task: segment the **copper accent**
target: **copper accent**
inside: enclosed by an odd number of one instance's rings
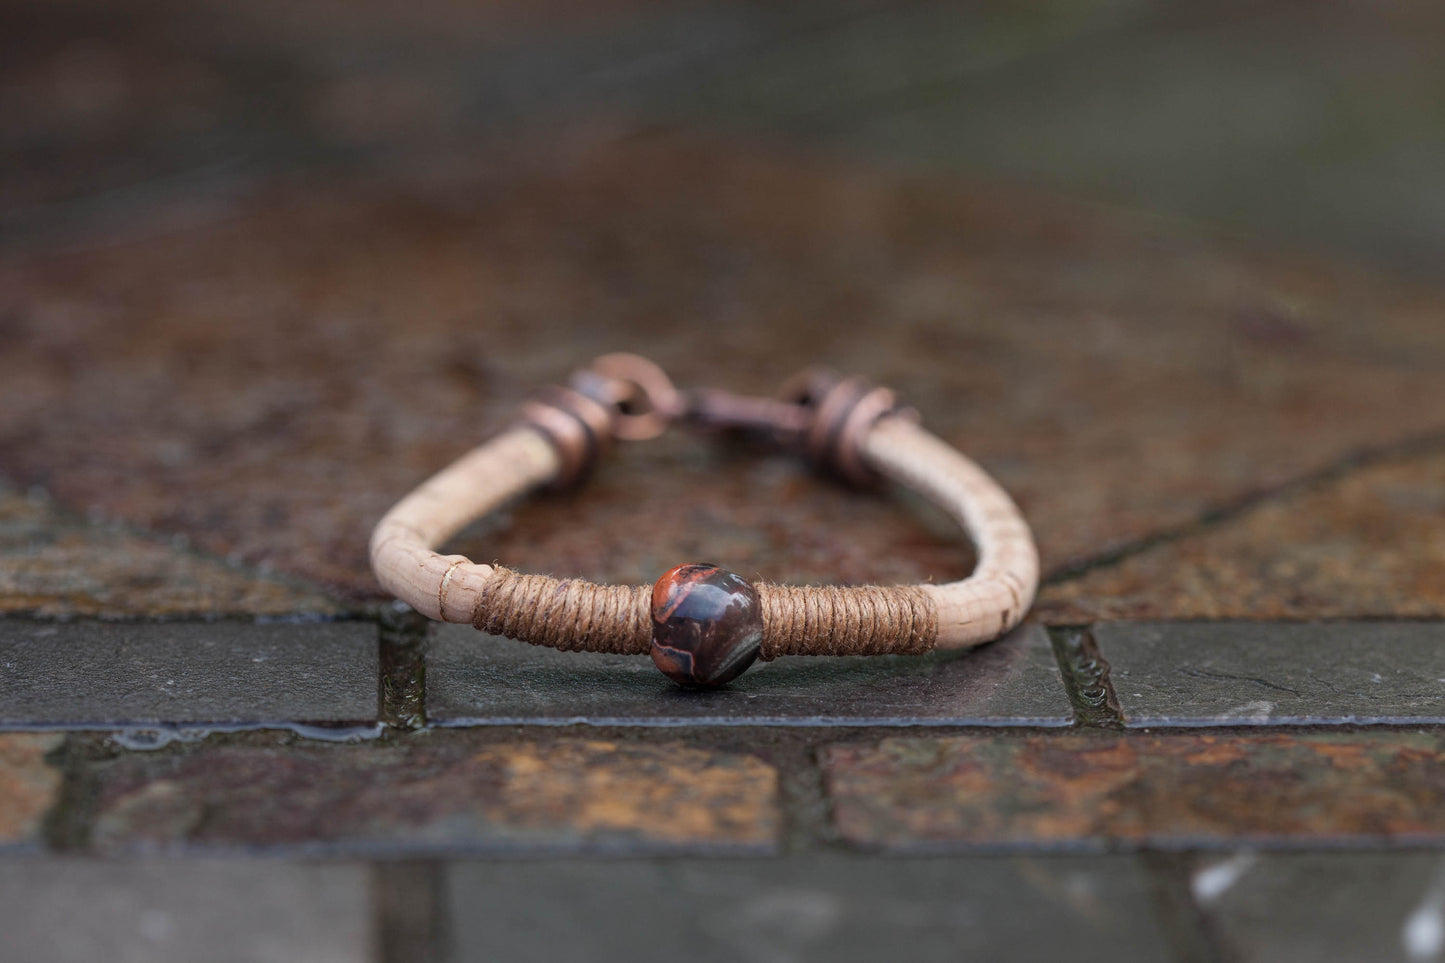
[[[521,411],[521,420],[543,434],[551,443],[557,452],[560,464],[554,487],[565,487],[582,477],[606,450],[613,436],[614,415],[609,409],[593,398],[568,388],[552,386],[544,389],[524,405]]]
[[[834,369],[821,365],[812,365],[796,373],[787,379],[776,393],[778,398],[805,407],[815,407],[819,400],[844,378]]]
[[[707,429],[730,429],[759,432],[773,442],[789,447],[799,444],[812,420],[811,413],[801,405],[778,399],[741,395],[718,389],[698,389],[688,393],[684,417],[690,424]]]
[[[874,385],[860,376],[843,380],[819,400],[815,419],[808,435],[807,444],[809,455],[814,461],[835,471],[849,481],[865,485],[874,480],[874,474],[862,458],[861,445],[867,432],[878,419],[896,406],[896,395],[892,390]]]
[[[520,421],[544,436],[556,451],[559,463],[556,477],[553,483],[558,486],[565,485],[579,476],[586,462],[589,439],[583,425],[564,411],[539,400],[528,400],[521,408]]]
[[[895,392],[860,377],[844,377],[826,367],[814,366],[796,374],[783,385],[779,396],[805,409],[811,417],[801,443],[806,454],[818,467],[827,469],[856,484],[872,484],[877,476],[862,456],[862,443],[874,424],[885,415],[895,414],[916,417],[911,410],[899,409]]]
[[[593,437],[599,453],[606,450],[615,434],[615,412],[589,396],[570,388],[553,386],[545,389],[541,397],[579,419]]]
[[[681,393],[658,365],[636,354],[615,353],[601,356],[572,375],[570,389],[555,388],[536,402],[548,410],[528,406],[523,415],[554,442],[562,459],[561,484],[578,478],[610,439],[641,440],[659,435],[671,421],[681,419],[698,428],[749,431],[783,447],[801,450],[816,465],[857,484],[869,484],[877,478],[862,455],[863,441],[880,417],[900,413],[895,392],[860,377],[844,377],[825,367],[811,367],[788,379],[776,398],[757,397],[704,388]],[[564,414],[576,424],[566,424],[557,414]]]
[[[682,396],[664,371],[652,361],[635,354],[620,352],[600,356],[572,376],[572,386],[578,391],[613,409],[612,435],[623,440],[646,440],[660,435],[670,422],[682,414],[684,406]]]
[[[860,377],[845,378],[830,369],[815,365],[786,380],[777,397],[765,398],[740,395],[716,389],[697,389],[686,393],[685,421],[702,428],[740,430],[754,432],[783,447],[801,450],[815,464],[857,484],[870,484],[877,478],[862,455],[862,444],[874,424],[885,415],[917,416],[909,409],[899,409],[896,393]]]

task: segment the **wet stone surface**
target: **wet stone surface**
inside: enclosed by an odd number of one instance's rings
[[[1068,725],[1073,714],[1045,631],[1030,624],[1007,638],[975,650],[915,657],[785,658],[757,664],[725,689],[707,692],[683,691],[661,676],[648,658],[564,652],[479,633],[468,625],[435,626],[428,657],[427,690],[429,720],[440,725],[585,722],[646,725],[699,723],[809,725],[889,724]]]
[[[649,5],[629,0],[465,5],[442,1],[352,8],[342,23],[325,3],[288,3],[247,10],[222,2],[120,8],[97,0],[74,0],[58,7],[44,3],[10,5],[0,45],[0,242],[135,233],[221,217],[241,197],[264,188],[267,179],[310,168],[330,171],[432,156],[454,149],[459,140],[482,142],[542,116],[615,111],[650,99],[692,72],[811,22],[847,15],[826,4],[789,4],[785,15],[716,3]]]
[[[563,737],[549,742],[486,742],[440,733],[420,733],[386,745],[269,747],[204,745],[152,754],[130,754],[96,766],[97,793],[91,843],[101,852],[201,849],[253,849],[394,854],[472,852],[500,853],[705,851],[766,853],[774,848],[778,831],[775,769],[753,756],[698,749],[679,743],[635,744]]]
[[[1445,777],[1445,746],[1438,735],[1423,733],[1304,735],[1282,733],[1257,736],[1177,734],[1165,736],[1084,734],[887,739],[876,745],[847,745],[828,748],[822,756],[836,825],[843,838],[857,845],[912,851],[1044,845],[1073,846],[1195,845],[1214,846],[1248,842],[1378,842],[1394,840],[1445,842],[1445,815],[1440,788]]]
[[[27,848],[39,845],[45,816],[58,799],[62,784],[61,772],[46,761],[45,756],[61,746],[62,737],[57,734],[0,734],[0,850],[12,848]]]
[[[1436,852],[1296,854],[1256,854],[1247,852],[1225,857],[1196,859],[1191,876],[1193,895],[1228,959],[1248,963],[1313,963],[1324,960],[1368,960],[1383,963],[1420,963],[1442,957],[1442,916],[1445,912],[1445,855]]]
[[[1034,523],[1046,569],[1076,565],[1357,452],[1439,430],[1445,398],[1445,340],[1439,291],[1323,264],[1263,258],[1116,213],[944,178],[921,178],[693,136],[563,137],[552,131],[507,151],[485,151],[423,182],[338,180],[257,194],[216,220],[130,242],[3,259],[0,300],[10,348],[0,358],[0,461],[18,485],[44,483],[58,500],[158,532],[187,534],[202,551],[295,574],[358,598],[378,596],[366,560],[365,533],[395,500],[503,422],[529,392],[604,350],[643,349],[682,382],[769,393],[797,368],[819,361],[899,386],[930,427],[995,473]],[[739,458],[715,446],[669,440],[619,455],[579,492],[529,501],[455,541],[465,555],[602,580],[648,581],[679,560],[709,558],[751,579],[897,582],[961,577],[969,559],[953,542],[900,516],[896,504],[813,483],[776,460]]]
[[[81,616],[121,617],[337,615],[344,610],[339,604],[302,586],[244,571],[161,540],[141,537],[118,526],[86,522],[64,514],[42,493],[20,494],[0,481],[0,613],[65,618]]]
[[[964,859],[877,861],[815,857],[741,862],[460,863],[448,868],[449,907],[455,943],[453,960],[628,960],[647,963],[685,959],[708,963],[743,960],[835,961],[848,963],[897,958],[902,946],[909,961],[954,961],[962,959],[1075,960],[1084,963],[1127,963],[1171,958],[1152,912],[1148,886],[1138,865],[1128,858]]]
[[[1331,245],[1433,271],[1445,249],[1445,232],[1420,201],[1442,194],[1439,167],[1393,167],[1394,158],[1438,154],[1437,119],[1445,108],[1440,91],[1442,19],[1437,5],[1299,7],[1279,2],[1165,8],[1129,0],[1094,4],[1047,3],[962,8],[893,3],[737,65],[695,96],[687,87],[668,86],[667,94],[736,125],[767,126],[853,154],[1016,181],[1050,184],[1058,189],[1309,245]],[[1287,90],[1289,101],[1266,108],[1263,98]]]
[[[367,869],[358,865],[259,861],[175,860],[109,861],[25,858],[0,863],[0,924],[7,959],[39,963],[78,963],[100,959],[117,963],[187,963],[202,959],[219,963],[251,963],[286,960],[325,963],[361,963],[373,959]]]
[[[1357,622],[1285,624],[1209,622],[1205,623],[1107,623],[1095,626],[1094,637],[1111,668],[1110,675],[1126,723],[1133,726],[1325,723],[1445,723],[1445,624]]]
[[[359,622],[287,624],[203,623],[126,624],[85,622],[61,623],[0,620],[0,724],[82,727],[156,723],[370,722],[377,714],[378,641],[375,624]]]
[[[1159,619],[1438,618],[1445,617],[1445,453],[1437,451],[1344,470],[1346,474],[1272,497],[1237,516],[1211,523],[1188,535],[1043,589],[1035,612],[1048,621],[1074,623],[1118,619]]]

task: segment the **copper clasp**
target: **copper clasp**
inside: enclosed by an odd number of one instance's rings
[[[706,429],[737,430],[759,434],[776,443],[786,446],[794,445],[808,429],[812,414],[802,405],[782,399],[743,395],[719,389],[706,388],[687,391],[684,419],[692,425]]]
[[[709,388],[680,391],[660,367],[646,358],[630,353],[605,354],[571,376],[571,391],[595,407],[605,410],[611,438],[640,441],[660,435],[672,421],[682,421],[698,428],[747,432],[783,447],[805,453],[814,463],[855,482],[865,483],[874,478],[862,451],[862,442],[876,421],[886,415],[912,415],[898,406],[894,392],[858,377],[846,378],[824,368],[810,368],[788,380],[776,397],[758,397]]]
[[[653,362],[636,354],[620,352],[600,356],[571,376],[571,388],[604,405],[612,412],[612,435],[624,440],[646,440],[660,435],[669,423],[685,414],[685,400],[665,372]]]
[[[598,358],[571,376],[570,389],[606,407],[612,414],[612,435],[618,439],[641,440],[657,436],[674,420],[704,429],[737,430],[757,434],[783,445],[799,443],[808,430],[812,417],[805,397],[773,398],[743,395],[719,389],[708,388],[680,391],[658,365],[643,357],[628,353],[611,353]]]

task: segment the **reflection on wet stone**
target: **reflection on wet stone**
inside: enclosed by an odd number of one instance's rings
[[[1246,963],[1311,963],[1322,960],[1399,960],[1414,963],[1442,958],[1441,918],[1445,902],[1445,856],[1435,852],[1355,853],[1259,853],[1246,851],[1225,857],[1197,857],[1191,876],[1191,888],[1229,959]]]
[[[1013,960],[1067,959],[1073,963],[1128,963],[1171,958],[1162,932],[1150,913],[1148,881],[1141,865],[1129,858],[873,860],[829,856],[780,860],[551,862],[459,862],[447,867],[457,960],[595,959],[598,945],[608,947],[607,958],[638,961],[681,960],[702,963],[760,960],[860,963],[882,960],[941,961],[996,958],[1001,946]],[[537,932],[549,932],[547,955],[535,954]],[[568,907],[568,926],[556,926],[555,906]],[[1049,925],[1039,925],[1040,913],[1048,913]]]
[[[105,861],[68,858],[11,860],[0,864],[0,932],[4,932],[5,958],[33,963],[68,963],[79,960],[136,961],[176,963],[199,960],[222,963],[265,960],[356,961],[371,959],[367,868],[358,864],[204,859],[184,861],[159,859]]]
[[[525,722],[555,724],[579,721],[645,725],[690,723],[815,725],[888,724],[1068,725],[1073,714],[1043,628],[1029,624],[1002,640],[976,649],[914,657],[785,658],[757,665],[726,688],[709,692],[682,691],[659,675],[648,658],[561,652],[479,633],[467,626],[436,625],[428,657],[427,693],[429,721],[444,725]]]
[[[1126,723],[1133,726],[1246,724],[1445,723],[1445,627],[1435,623],[1330,622],[1277,624],[1242,622],[1174,623],[1102,623],[1093,633],[1111,668],[1111,676]]]
[[[45,815],[59,798],[62,779],[59,769],[47,762],[46,756],[61,745],[61,737],[57,734],[16,733],[0,735],[0,849],[15,847],[25,848],[40,843]]]

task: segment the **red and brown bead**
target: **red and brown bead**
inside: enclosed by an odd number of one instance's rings
[[[738,575],[711,563],[687,563],[671,569],[654,583],[651,601],[652,634],[651,657],[662,672],[684,687],[711,688],[726,684],[747,669],[758,656],[763,634],[762,608],[756,587]]]

